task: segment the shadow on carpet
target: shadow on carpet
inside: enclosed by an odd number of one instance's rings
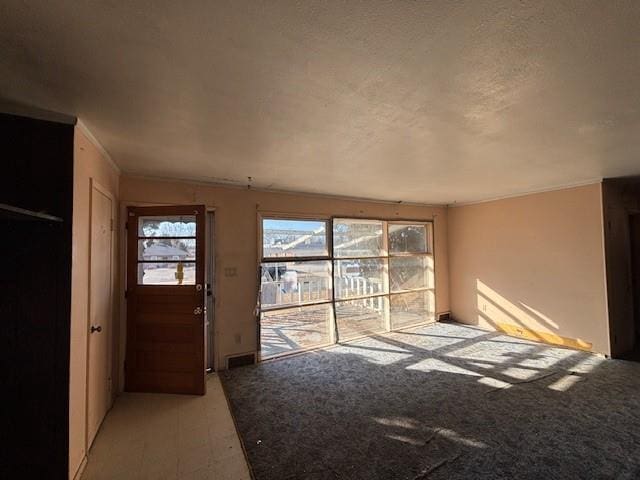
[[[587,353],[552,347],[460,325],[440,323],[407,331],[381,335],[324,350],[227,371],[222,377],[256,480],[393,479],[625,479],[640,478],[640,364],[609,360]]]

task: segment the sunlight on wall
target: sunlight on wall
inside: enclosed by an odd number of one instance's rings
[[[476,279],[477,297],[478,325],[503,331],[510,335],[551,344],[566,346],[572,348],[590,351],[592,347],[592,343],[578,338],[574,339],[561,336],[554,332],[560,328],[556,322],[538,310],[521,302],[517,305],[508,300],[479,279]]]
[[[488,322],[490,326],[495,327],[495,324],[505,323],[523,326],[534,331],[550,331],[558,328],[556,323],[547,319],[549,318],[544,315],[540,316],[536,314],[534,309],[527,307],[528,312],[511,302],[484,283],[479,279],[477,279],[477,307],[481,317],[484,321],[485,326]]]
[[[520,305],[533,314],[555,329],[560,329],[559,325],[547,316],[537,310],[522,302],[520,302]]]

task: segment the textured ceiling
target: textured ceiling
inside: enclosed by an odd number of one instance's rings
[[[217,182],[246,183],[249,176],[256,187],[430,203],[466,202],[584,182],[607,176],[640,174],[640,1],[597,1],[295,1],[34,1],[3,0],[0,4],[0,97],[80,117],[125,172]]]

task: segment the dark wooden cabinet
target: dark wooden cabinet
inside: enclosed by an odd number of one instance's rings
[[[2,373],[2,438],[0,478],[37,478],[66,479],[68,475],[70,308],[71,298],[73,176],[74,125],[0,114],[0,154],[2,169],[0,176],[0,313]]]

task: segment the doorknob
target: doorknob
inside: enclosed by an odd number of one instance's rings
[[[195,316],[196,315],[202,314],[203,310],[201,307],[196,307],[193,312]]]
[[[102,327],[99,325],[97,326],[91,326],[90,331],[92,333],[96,332],[100,333],[102,331]]]

